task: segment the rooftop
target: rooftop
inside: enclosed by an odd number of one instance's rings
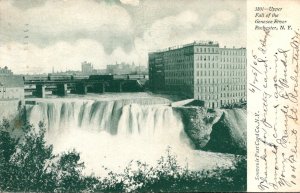
[[[242,49],[247,49],[245,47],[241,47],[237,48],[233,46],[232,48],[224,46],[225,47],[220,47],[220,49],[229,49],[233,50]]]
[[[176,46],[170,47],[163,49],[156,50],[154,51],[149,52],[151,53],[157,53],[169,51],[178,49],[187,47],[192,46],[218,46],[219,48],[219,43],[216,41],[195,41],[192,43],[182,45],[178,45]],[[226,48],[226,46],[223,46],[225,47],[221,49],[247,49],[243,47],[239,48],[234,48],[236,47],[230,48]]]
[[[194,41],[194,42],[186,44],[180,45],[175,46],[166,48],[165,49],[161,49],[154,51],[153,51],[149,53],[164,52],[174,50],[186,47],[193,46],[219,46],[219,43],[215,41]]]

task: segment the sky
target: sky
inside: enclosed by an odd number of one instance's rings
[[[8,66],[15,73],[44,73],[51,72],[53,67],[55,71],[80,70],[82,61],[91,62],[96,69],[104,69],[109,64],[125,62],[143,66],[147,66],[148,60],[148,52],[201,40],[211,40],[219,42],[220,46],[233,47],[246,47],[246,1],[240,0],[0,0],[0,67]]]

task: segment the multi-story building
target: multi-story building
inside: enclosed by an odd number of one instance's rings
[[[162,52],[155,52],[149,54],[148,62],[149,64],[149,83],[152,90],[165,90],[165,72],[164,57],[164,53]]]
[[[92,64],[85,61],[81,64],[82,72],[84,74],[89,74],[93,73],[93,69],[94,71]]]
[[[4,118],[8,119],[12,119],[16,118],[18,111],[22,108],[25,103],[24,102],[24,83],[23,78],[22,76],[10,75],[4,74],[6,75],[0,75],[0,119]]]
[[[24,99],[24,84],[23,77],[21,76],[11,75],[7,76],[7,75],[4,76],[0,75],[0,100],[18,100],[23,101]]]
[[[118,75],[127,74],[147,74],[147,70],[146,67],[138,65],[137,67],[134,63],[130,64],[123,62],[121,63],[111,64],[107,65],[106,69],[106,73],[109,74],[114,74]]]
[[[186,95],[188,97],[204,101],[205,106],[212,108],[225,106],[229,104],[235,103],[246,100],[246,48],[220,48],[218,43],[210,41],[206,42],[203,41],[170,48],[160,51],[149,53],[149,78],[151,89],[155,91],[172,91],[179,92]]]
[[[218,98],[219,96],[220,105],[222,106],[227,104],[236,103],[240,101],[246,101],[247,93],[246,94],[247,76],[247,56],[245,48],[228,48],[224,47],[219,49],[220,54],[219,65],[219,84],[218,88],[219,92]]]

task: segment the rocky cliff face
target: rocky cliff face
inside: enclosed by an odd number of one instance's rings
[[[181,114],[184,125],[184,129],[186,133],[192,141],[197,149],[207,150],[212,151],[226,153],[240,154],[245,155],[246,153],[246,146],[247,134],[246,130],[247,124],[247,117],[245,109],[224,109],[220,110],[210,111],[204,108],[194,107],[177,107],[176,110]]]
[[[210,140],[207,144],[204,149],[210,150],[211,151],[215,151],[227,153],[232,153],[245,155],[247,147],[247,117],[246,110],[242,109],[232,109],[228,110],[224,110],[224,111],[221,117],[213,126],[212,131],[210,135]]]
[[[191,139],[197,149],[202,149],[206,146],[210,139],[210,135],[212,131],[212,127],[220,118],[221,114],[218,112],[207,112],[207,109],[199,107],[176,107],[175,110],[178,111],[181,115],[184,126],[184,129],[189,138]]]

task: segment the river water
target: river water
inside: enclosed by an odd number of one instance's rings
[[[213,168],[217,166],[230,166],[233,159],[232,155],[226,154],[206,152],[194,149],[184,131],[184,126],[180,115],[169,105],[171,101],[162,97],[153,96],[145,93],[127,94],[120,94],[89,95],[85,96],[72,95],[65,98],[57,98],[35,99],[38,104],[27,106],[27,116],[30,122],[37,126],[39,121],[44,121],[46,128],[46,135],[47,143],[53,144],[55,153],[59,153],[74,149],[81,153],[81,159],[85,162],[86,168],[85,173],[93,173],[100,176],[105,174],[104,167],[120,173],[131,160],[138,160],[154,166],[159,157],[166,154],[166,149],[170,147],[172,153],[176,154],[179,162],[182,166],[188,164],[190,169],[197,170]]]

